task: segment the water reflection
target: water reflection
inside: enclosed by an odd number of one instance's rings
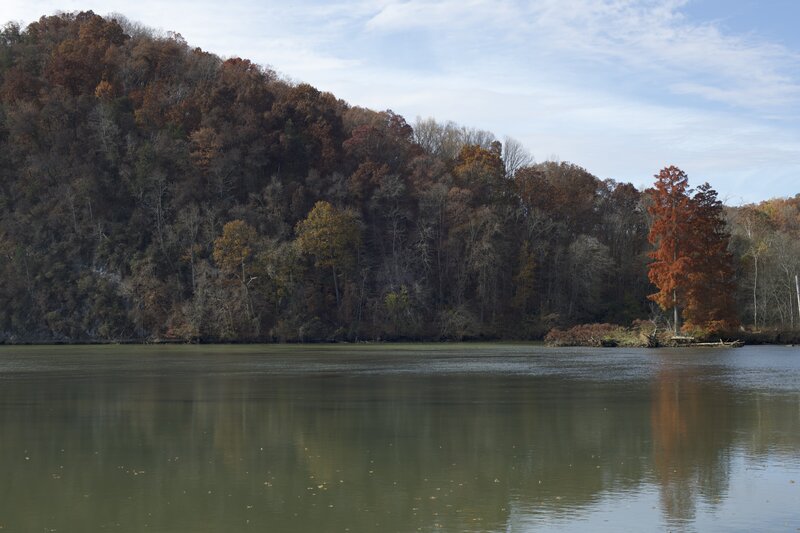
[[[663,368],[657,375],[653,384],[651,415],[651,428],[653,439],[653,467],[660,486],[661,505],[669,523],[675,525],[691,521],[695,516],[697,502],[701,499],[712,507],[725,496],[729,480],[730,454],[736,429],[732,426],[737,419],[733,412],[732,400],[736,395],[728,385],[700,379],[702,369],[695,368],[685,369]]]
[[[85,372],[61,371],[21,372],[0,385],[0,523],[7,531],[96,531],[106,528],[122,531],[240,531],[248,529],[279,531],[519,531],[552,528],[614,530],[627,523],[638,529],[691,529],[711,514],[724,519],[731,505],[740,512],[755,504],[740,495],[753,465],[785,477],[800,473],[800,401],[797,393],[734,387],[730,379],[731,366],[678,364],[643,353],[638,363],[653,369],[638,379],[619,380],[601,373],[580,378],[555,374],[441,373],[337,373],[209,370],[212,361],[187,357],[178,372],[171,361],[130,363],[131,372],[115,373],[104,367]],[[772,513],[800,525],[782,502],[787,498],[800,504],[799,486],[781,478],[784,494],[774,496],[779,510],[761,502],[757,514]],[[421,368],[432,362],[428,354],[415,362]],[[528,365],[559,364],[532,358]],[[248,360],[228,360],[240,370]]]

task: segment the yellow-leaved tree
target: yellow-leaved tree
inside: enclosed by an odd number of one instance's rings
[[[302,253],[314,256],[315,264],[318,268],[330,268],[332,273],[337,305],[339,307],[341,300],[339,286],[339,277],[345,274],[353,266],[360,241],[360,227],[356,214],[349,210],[339,210],[329,203],[324,201],[318,201],[311,210],[305,219],[299,222],[296,227],[297,244]]]
[[[255,229],[242,220],[233,220],[224,225],[222,234],[214,241],[213,258],[219,269],[229,275],[234,275],[240,278],[243,284],[247,285],[246,270],[246,265],[253,254],[253,248],[258,237]]]

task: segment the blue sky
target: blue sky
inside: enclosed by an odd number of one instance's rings
[[[57,11],[91,9],[100,14],[118,13],[156,29],[180,32],[189,43],[224,57],[241,56],[271,67],[290,80],[307,82],[355,105],[397,111],[410,122],[425,116],[491,131],[500,139],[510,135],[524,144],[538,160],[556,159],[578,163],[597,176],[647,186],[660,168],[673,163],[687,172],[694,186],[708,180],[730,205],[800,194],[800,35],[794,27],[800,19],[800,2],[793,0],[660,0],[454,0],[426,1],[358,0],[345,2],[225,1],[3,0],[0,19],[27,23]]]

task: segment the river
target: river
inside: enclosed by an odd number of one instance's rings
[[[0,529],[23,532],[224,532],[253,531],[300,532],[755,531],[797,531],[800,527],[800,348],[768,346],[733,349],[558,349],[526,344],[403,344],[395,345],[67,346],[0,346]]]

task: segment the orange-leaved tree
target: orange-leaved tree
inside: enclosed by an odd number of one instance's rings
[[[700,186],[695,194],[691,197],[686,174],[674,165],[662,170],[657,176],[649,212],[653,218],[648,237],[650,243],[657,247],[649,254],[653,260],[648,271],[649,280],[660,290],[648,297],[665,310],[672,309],[675,334],[679,331],[679,307],[685,322],[684,330],[700,328],[710,332],[728,330],[737,324],[733,298],[735,288],[732,254],[728,251],[729,237],[723,217],[723,207],[714,190],[706,183]]]
[[[652,202],[648,210],[653,219],[648,236],[649,242],[657,247],[649,254],[653,261],[649,266],[648,276],[651,282],[660,290],[656,293],[648,296],[654,301],[664,310],[673,309],[674,331],[678,334],[678,309],[684,298],[691,265],[691,228],[690,224],[693,206],[687,191],[688,185],[688,177],[683,171],[674,166],[663,168],[656,177],[655,187],[652,191]]]
[[[478,145],[467,145],[462,148],[455,163],[453,174],[456,179],[456,184],[460,187],[471,190],[478,199],[485,201],[494,195],[498,195],[504,185],[505,168],[501,156],[501,146],[494,142],[489,150]]]

